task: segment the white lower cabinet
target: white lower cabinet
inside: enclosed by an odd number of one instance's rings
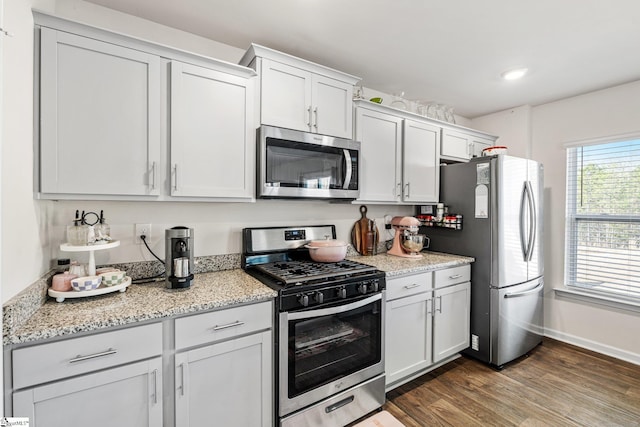
[[[272,381],[271,368],[271,332],[267,331],[184,352],[176,355],[176,390],[175,398],[177,427],[213,425],[247,427],[270,426],[272,421],[271,394]]]
[[[193,427],[213,425],[243,427],[271,426],[273,421],[273,400],[272,335],[271,331],[273,315],[271,301],[182,318],[176,320],[176,346],[178,352],[175,357],[175,426],[180,427]],[[181,347],[202,345],[182,351]]]
[[[449,269],[422,273],[404,277],[387,279],[386,304],[385,357],[386,389],[390,390],[426,372],[436,364],[454,355],[468,347],[470,330],[470,266],[466,265]]]
[[[94,427],[111,426],[154,427],[161,426],[163,417],[162,392],[162,324],[153,324],[16,349],[12,351],[12,380],[14,389],[12,410],[15,417],[29,417],[31,427]]]
[[[13,412],[15,417],[29,417],[31,427],[108,427],[115,426],[156,427],[162,425],[162,364],[161,357],[56,382],[23,390],[13,394]]]
[[[434,363],[444,359],[465,349],[469,346],[470,334],[470,282],[466,282],[434,291],[434,297],[433,352],[433,361]]]

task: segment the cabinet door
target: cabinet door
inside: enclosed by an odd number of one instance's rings
[[[466,161],[470,159],[472,155],[472,144],[469,135],[444,128],[442,132],[441,156],[456,159],[454,160]]]
[[[294,67],[263,58],[261,68],[261,123],[269,125],[304,131],[312,131],[312,84],[311,73]]]
[[[114,426],[153,427],[162,426],[162,363],[159,357],[150,360],[81,376],[23,390],[13,394],[13,414],[17,417],[29,417],[33,427],[109,427]]]
[[[440,127],[435,126],[410,120],[405,120],[404,125],[403,156],[403,201],[415,203],[439,202],[439,185]]]
[[[160,152],[160,68],[158,56],[46,28],[41,29],[40,98],[40,193],[87,195],[125,195],[142,196],[159,194],[158,171]]]
[[[432,291],[386,302],[385,359],[386,384],[389,385],[429,366],[432,362],[431,358],[432,348],[431,338],[432,318]]]
[[[352,109],[353,86],[349,84],[333,79],[318,75],[313,75],[312,96],[313,105],[312,114],[313,131],[321,134],[335,136],[349,139],[353,138],[352,121]]]
[[[434,315],[434,333],[433,331],[434,342],[433,347],[434,363],[459,352],[465,349],[469,346],[470,334],[470,291],[471,287],[469,282],[465,282],[457,285],[435,290],[434,295],[435,299],[434,304],[435,308]]]
[[[399,202],[401,194],[401,178],[400,174],[402,131],[402,119],[394,116],[361,108],[356,108],[356,139],[361,142],[361,163],[359,169],[360,194],[359,201],[382,202]]]
[[[494,141],[492,140],[479,137],[471,137],[471,141],[473,145],[472,148],[473,149],[472,156],[475,157],[481,157],[484,149],[489,147],[493,145]]]
[[[171,67],[171,196],[231,198],[251,198],[253,191],[253,164],[254,152],[251,148],[255,132],[250,125],[252,121],[253,99],[252,82],[248,79],[215,70],[173,61]]]
[[[175,373],[176,427],[215,425],[243,427],[270,426],[272,422],[272,389],[271,332],[268,331],[177,354],[175,361]]]

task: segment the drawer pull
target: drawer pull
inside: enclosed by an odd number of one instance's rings
[[[217,331],[229,328],[234,327],[240,326],[245,324],[246,323],[241,321],[237,321],[232,323],[224,325],[217,325],[212,328],[214,330],[212,331]]]
[[[405,285],[404,288],[407,289],[412,289],[417,287],[421,285],[419,283],[415,283],[410,285]]]
[[[463,276],[460,274],[457,274],[449,276],[449,279],[453,279],[451,280],[460,278]]]
[[[158,372],[157,368],[152,371],[153,381],[153,403],[154,405],[158,403],[158,380],[157,378]]]
[[[79,355],[69,361],[69,363],[74,363],[87,360],[101,357],[110,355],[118,353],[117,352],[117,350],[109,348],[109,349],[103,352],[93,354],[84,356]]]

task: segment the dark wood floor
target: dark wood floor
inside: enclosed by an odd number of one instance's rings
[[[550,339],[546,339],[530,355],[507,365],[503,370],[498,371],[470,358],[463,357],[389,392],[384,408],[408,427],[429,426],[640,426],[640,366],[618,360]]]

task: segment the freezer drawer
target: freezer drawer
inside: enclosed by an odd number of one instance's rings
[[[543,329],[543,296],[544,284],[542,278],[537,280],[514,286],[491,290],[492,320],[491,363],[497,366],[501,366],[525,354],[536,346],[542,341]]]

